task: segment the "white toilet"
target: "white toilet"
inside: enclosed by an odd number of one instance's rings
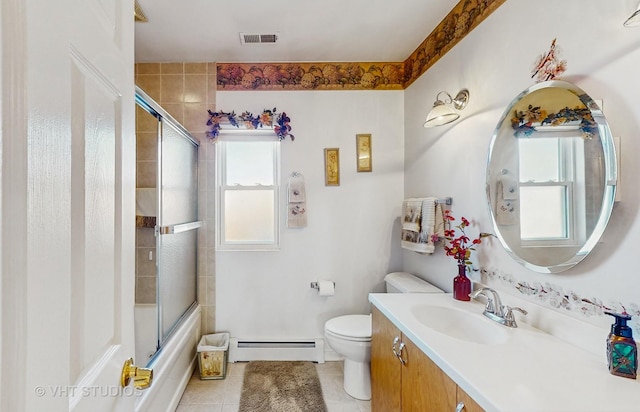
[[[371,400],[370,371],[371,343],[372,330],[371,315],[346,315],[330,319],[325,324],[324,332],[326,340],[331,348],[338,354],[344,357],[344,389],[352,397],[362,400]],[[386,289],[387,293],[443,293],[442,290],[415,276],[405,272],[394,272],[385,276]]]

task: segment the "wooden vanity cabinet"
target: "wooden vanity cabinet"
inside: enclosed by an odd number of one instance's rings
[[[372,397],[371,402],[372,412],[399,412],[402,408],[402,365],[392,350],[393,343],[395,338],[401,339],[400,331],[374,306],[372,312],[371,370],[371,385]]]
[[[377,309],[373,307],[373,323],[371,351],[371,374],[372,396],[371,404],[372,412],[395,412],[456,411],[457,406],[460,402],[464,402],[464,408],[458,410],[466,412],[484,412],[482,408],[465,393],[427,356]],[[399,353],[400,344],[404,344],[401,353],[404,363],[394,354],[394,350]]]
[[[459,387],[457,389],[457,398],[458,404],[461,403],[465,406],[461,411],[468,412],[484,412],[484,409],[479,406],[470,396]]]

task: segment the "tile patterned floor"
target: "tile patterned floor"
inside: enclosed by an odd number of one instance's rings
[[[191,378],[175,412],[237,412],[238,410],[243,379],[246,363],[229,363],[226,378],[222,380],[200,380],[197,369]],[[371,412],[370,402],[357,400],[346,394],[343,388],[343,375],[342,362],[327,362],[323,364],[315,364],[321,384],[326,405],[329,412]]]

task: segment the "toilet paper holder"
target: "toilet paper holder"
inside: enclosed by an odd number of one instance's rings
[[[311,288],[314,289],[319,290],[319,286],[318,282],[311,282],[310,285]],[[332,282],[334,286],[335,288],[335,282]]]

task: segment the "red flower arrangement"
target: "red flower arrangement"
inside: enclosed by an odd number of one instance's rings
[[[447,256],[451,256],[457,261],[458,265],[462,265],[471,266],[471,252],[476,250],[475,246],[481,244],[483,238],[493,236],[493,234],[481,232],[478,237],[472,240],[466,235],[465,228],[471,224],[465,217],[461,217],[459,224],[454,226],[456,228],[460,230],[460,235],[456,237],[456,229],[446,229],[444,232],[444,236],[448,243],[443,246]],[[444,216],[445,221],[451,226],[455,219],[448,209],[446,210]]]

